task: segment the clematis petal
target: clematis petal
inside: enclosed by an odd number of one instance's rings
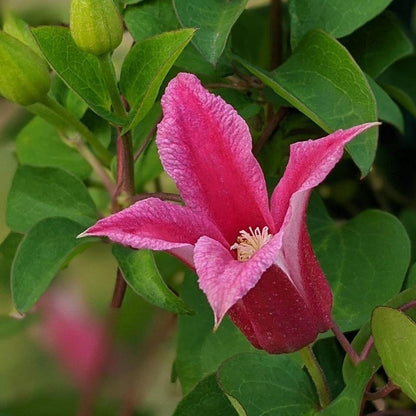
[[[160,157],[166,171],[174,180],[187,206],[210,218],[219,228],[230,245],[234,242],[240,230],[250,227],[262,227],[266,225],[271,229],[273,224],[268,205],[268,198],[264,176],[258,163],[251,152],[252,142],[248,126],[235,110],[220,97],[213,95],[203,88],[199,80],[193,74],[181,73],[169,83],[162,100],[164,118],[158,126],[157,141]]]
[[[319,318],[309,306],[306,299],[301,295],[285,273],[277,265],[273,265],[265,271],[257,284],[238,302],[229,310],[230,317],[255,347],[263,349],[272,354],[293,352],[309,344],[315,340],[319,331],[318,326]]]
[[[339,130],[321,139],[298,142],[291,145],[289,161],[284,174],[281,180],[276,187],[272,195],[271,202],[271,208],[273,219],[278,230],[282,226],[293,194],[297,192],[307,191],[312,189],[321,183],[342,157],[345,145],[359,134],[370,128],[381,123],[377,122],[363,124],[346,130]]]
[[[206,295],[209,302],[214,312],[215,320],[215,328],[218,327],[228,310],[241,299],[255,286],[260,279],[263,273],[272,265],[276,258],[282,243],[282,234],[276,234],[271,241],[262,248],[249,260],[245,262],[238,262],[232,255],[229,249],[225,248],[221,243],[205,236],[200,238],[195,246],[194,257],[196,271],[199,277],[199,285],[201,289]]]
[[[285,271],[299,292],[307,301],[312,312],[317,318],[319,332],[324,332],[330,327],[331,321],[332,296],[330,288],[313,251],[306,224],[306,210],[312,189],[321,183],[341,158],[346,144],[359,134],[378,123],[368,123],[345,130],[340,130],[321,139],[296,143],[291,146],[289,162],[283,177],[274,191],[271,200],[271,211],[277,227],[283,235],[282,246],[276,264]]]
[[[104,236],[117,243],[139,249],[168,250],[193,268],[193,246],[202,235],[206,235],[224,242],[221,234],[213,223],[201,215],[196,214],[186,207],[153,198],[149,198],[138,202],[126,209],[101,220],[81,234],[80,237],[89,236]]]

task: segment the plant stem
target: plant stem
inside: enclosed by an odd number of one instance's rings
[[[380,389],[375,392],[366,392],[366,400],[375,400],[386,397],[387,396],[393,391],[398,389],[398,387],[390,380],[384,387]]]
[[[354,365],[357,365],[360,361],[360,357],[349,342],[343,333],[334,321],[332,321],[332,325],[331,329],[346,353],[350,358]]]
[[[258,155],[260,151],[271,136],[277,128],[282,120],[288,112],[288,108],[282,106],[275,114],[271,116],[270,120],[255,144],[253,150],[254,155]]]
[[[121,100],[120,93],[117,84],[116,76],[110,53],[109,53],[99,56],[99,60],[105,82],[112,102],[112,106],[115,113],[119,116],[123,118],[127,116],[125,109]]]
[[[307,346],[299,351],[303,361],[315,385],[318,395],[320,404],[322,408],[327,407],[331,402],[330,391],[324,374],[322,369],[319,364],[310,346]]]
[[[146,149],[152,140],[155,134],[157,129],[157,125],[159,124],[162,119],[161,115],[155,124],[149,132],[144,141],[141,145],[137,151],[134,156],[134,161],[136,162],[141,155]]]
[[[100,159],[106,166],[110,165],[112,158],[112,154],[104,147],[93,133],[80,121],[69,111],[55,100],[46,95],[42,103],[42,104],[55,113],[58,117],[65,121],[66,125],[73,128],[76,131],[89,143],[96,153]]]
[[[374,346],[374,339],[371,335],[363,348],[359,357],[360,361],[367,359],[371,351]],[[416,300],[413,300],[409,302],[404,304],[398,308],[397,309],[404,312],[415,307],[416,307]]]
[[[129,132],[124,135],[120,135],[120,130],[117,139],[117,184],[116,189],[113,195],[113,211],[115,212],[122,208],[119,206],[118,197],[124,194],[127,198],[128,204],[131,204],[131,198],[134,193],[134,162],[132,140],[131,134]],[[127,286],[121,271],[122,270],[118,269],[111,305],[112,308],[120,308],[122,304]]]
[[[113,194],[115,190],[115,185],[107,170],[102,166],[100,162],[90,150],[86,144],[79,138],[71,140],[71,141],[81,155],[90,165],[94,171],[100,179],[102,183],[105,187],[110,195],[114,195]]]

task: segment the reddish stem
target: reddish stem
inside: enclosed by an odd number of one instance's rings
[[[162,116],[161,116],[152,128],[146,137],[144,141],[134,155],[134,162],[136,162],[140,156],[146,149],[152,140],[156,132],[157,128],[157,126],[160,122],[162,118]]]
[[[367,342],[363,348],[361,353],[360,356],[360,361],[367,359],[374,345],[374,340],[372,336],[370,336]],[[416,300],[413,300],[409,302],[404,304],[398,308],[401,311],[406,311],[415,307],[416,307]]]
[[[122,136],[119,132],[117,139],[117,186],[112,200],[113,212],[117,212],[121,208],[118,203],[118,197],[124,193],[129,200],[134,193],[134,162],[132,141],[131,134],[127,133]],[[127,286],[127,285],[119,268],[118,270],[111,305],[112,308],[120,308],[122,304]]]
[[[359,356],[345,336],[341,330],[333,320],[331,329],[346,353],[350,358],[354,365],[358,365],[360,361],[360,357]]]
[[[253,149],[253,153],[257,156],[267,141],[272,135],[288,112],[288,108],[282,107],[273,115],[255,144]]]
[[[380,389],[375,392],[369,392],[367,391],[365,396],[366,400],[375,400],[386,397],[387,396],[393,391],[397,389],[398,389],[398,387],[392,383],[391,379],[384,387]]]

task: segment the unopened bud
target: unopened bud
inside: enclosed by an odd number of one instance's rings
[[[17,39],[4,32],[0,31],[0,94],[9,100],[24,106],[30,105],[40,101],[45,97],[49,90],[51,83],[49,73],[43,60],[29,47]]]
[[[70,27],[72,36],[78,47],[82,50],[98,56],[111,52],[119,46],[122,40],[123,32],[123,26],[121,18],[112,0],[72,0],[70,18]]]

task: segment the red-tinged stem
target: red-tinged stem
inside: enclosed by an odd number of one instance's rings
[[[369,392],[367,391],[365,395],[366,400],[375,400],[383,398],[387,396],[393,391],[398,389],[398,387],[392,383],[391,379],[384,387],[380,389],[375,392]]]
[[[127,286],[126,282],[122,273],[120,269],[121,268],[117,268],[116,282],[115,283],[112,299],[111,304],[111,308],[115,309],[119,309],[122,305],[122,304]]]
[[[332,321],[332,325],[331,329],[333,332],[335,336],[344,350],[350,358],[354,365],[358,365],[360,361],[360,357],[354,349],[341,330],[335,322],[336,321]]]
[[[363,348],[361,353],[360,355],[360,359],[361,361],[367,359],[371,351],[374,346],[374,340],[372,336],[370,336],[367,342]],[[403,312],[413,308],[416,307],[416,300],[413,300],[403,305],[398,308],[398,309]]]
[[[153,197],[156,198],[167,201],[179,202],[183,202],[183,201],[180,195],[172,193],[156,192],[152,193],[143,193],[135,195],[132,197],[132,201],[136,202],[142,200]]]
[[[204,87],[208,89],[217,89],[221,88],[228,89],[232,89],[242,91],[246,91],[251,87],[247,84],[248,85],[243,85],[228,83],[207,83],[203,85],[205,86]]]
[[[146,149],[152,140],[155,134],[157,127],[157,126],[160,122],[162,118],[161,116],[152,128],[146,137],[144,141],[136,152],[134,156],[134,161],[136,162],[140,156]]]
[[[134,165],[133,150],[131,134],[129,132],[122,136],[119,132],[117,139],[117,184],[115,193],[113,195],[113,211],[116,212],[121,208],[118,202],[118,197],[122,195],[126,197],[130,204],[134,191]],[[112,308],[120,308],[122,304],[127,286],[121,271],[122,270],[118,269],[111,305]]]
[[[265,144],[275,131],[278,127],[280,123],[286,115],[289,109],[285,107],[281,107],[271,118],[267,125],[255,144],[253,149],[253,153],[257,156]]]
[[[406,311],[415,307],[416,307],[416,300],[413,300],[405,304],[398,308],[401,311]]]

